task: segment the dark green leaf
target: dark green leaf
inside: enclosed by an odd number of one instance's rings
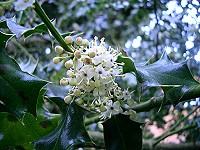
[[[163,57],[161,59],[154,63],[149,65],[140,66],[136,66],[137,72],[137,78],[139,82],[141,85],[142,91],[143,91],[149,87],[162,87],[166,95],[166,98],[170,100],[175,104],[179,102],[179,101],[183,96],[185,94],[191,94],[191,90],[200,86],[200,85],[193,77],[186,63],[187,62],[177,63],[173,63],[169,58]]]
[[[14,34],[8,34],[2,33],[0,30],[0,48],[5,46],[7,41],[14,36],[12,35]]]
[[[29,74],[25,72],[21,71],[21,70],[19,66],[14,59],[11,58],[5,54],[4,50],[1,49],[0,52],[0,86],[0,92],[1,90],[0,99],[0,112],[8,112],[20,118],[22,118],[25,113],[28,112],[36,116],[36,107],[38,95],[40,90],[47,82]]]
[[[26,38],[32,35],[33,34],[37,34],[35,33],[40,34],[49,32],[48,31],[48,29],[45,24],[40,24],[34,27],[35,28],[30,29],[23,33],[25,34],[23,34],[25,37]]]
[[[6,20],[1,20],[0,23],[0,28],[7,28]]]
[[[85,129],[84,123],[83,122],[84,116],[87,112],[87,111],[79,106],[74,102],[69,105],[65,104],[63,100],[63,99],[56,97],[55,98],[51,98],[52,101],[57,104],[61,111],[61,118],[60,122],[58,126],[55,130],[45,137],[34,142],[36,150],[42,150],[46,149],[57,150],[64,150],[72,148],[74,146],[78,145],[82,143],[91,143],[90,137]]]
[[[22,120],[22,122],[19,120],[14,116],[8,113],[0,113],[0,138],[0,149],[4,150],[7,147],[21,148],[22,149],[31,150],[35,147],[34,146],[32,142],[33,141],[40,138],[45,135],[52,131],[56,126],[57,124],[57,120],[53,119],[49,120],[36,120],[36,118],[30,114],[25,114]]]
[[[119,55],[116,61],[116,62],[121,63],[123,62],[124,64],[123,69],[123,73],[125,73],[136,72],[134,62],[128,57],[120,56]]]
[[[109,119],[103,123],[104,130],[104,134],[105,144],[107,150],[138,150],[142,149],[142,129],[139,127],[143,124],[130,120],[129,117],[130,116],[120,114],[119,115],[115,115],[110,118],[112,119]]]

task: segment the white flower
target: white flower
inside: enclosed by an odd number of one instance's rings
[[[101,78],[99,77],[103,78],[104,76],[104,78],[108,76],[108,74],[104,69],[102,66],[103,65],[98,65],[95,70],[96,75],[95,73],[94,77],[96,81],[97,80]]]
[[[132,98],[131,97],[132,92],[129,92],[127,88],[126,90],[123,91],[123,96],[124,100],[128,100]]]
[[[106,96],[107,90],[106,92],[106,87],[104,86],[100,86],[99,88],[95,88],[93,91],[93,96],[95,97],[99,97],[97,96],[101,97]]]
[[[119,101],[117,101],[113,103],[112,99],[111,101],[110,99],[107,106],[104,107],[106,107],[106,111],[101,113],[103,114],[99,117],[102,119],[110,118],[112,116],[110,115],[115,115],[121,113],[123,113],[123,111],[121,107],[120,108],[121,105]]]
[[[78,58],[75,62],[75,66],[76,68],[74,69],[79,70],[84,66],[82,65],[84,65],[82,61],[79,59]]]
[[[14,4],[14,8],[16,11],[20,11],[24,10],[28,7],[32,6],[33,4],[34,2],[35,4],[35,0],[17,0],[17,1],[12,4]]]
[[[80,73],[80,76],[85,80],[89,81],[94,75],[94,70],[93,66],[89,65],[86,65],[82,67],[79,73]]]

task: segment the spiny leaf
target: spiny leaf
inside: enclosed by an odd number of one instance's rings
[[[109,119],[103,123],[104,130],[104,134],[105,144],[107,150],[134,150],[132,149],[138,150],[142,149],[142,129],[139,127],[143,124],[130,120],[129,117],[130,116],[120,114],[119,115],[115,115],[110,118],[112,119]]]
[[[34,142],[36,150],[42,150],[46,149],[57,150],[64,150],[72,148],[74,146],[78,145],[82,143],[91,143],[90,137],[85,129],[84,122],[83,124],[84,115],[89,112],[79,106],[74,102],[73,102],[69,105],[65,104],[62,98],[55,97],[50,99],[57,104],[61,111],[61,119],[59,124],[57,128],[52,132],[48,135]]]
[[[172,104],[177,104],[181,98],[184,94],[192,94],[191,89],[195,88],[200,86],[199,82],[196,81],[193,77],[186,63],[186,62],[179,63],[175,63],[170,60],[164,56],[161,59],[154,63],[149,65],[140,66],[136,66],[137,73],[139,80],[140,78],[139,83],[141,84],[141,88],[143,91],[148,88],[151,87],[160,87],[164,90],[166,97],[167,100],[171,100]]]
[[[20,67],[19,66],[14,59],[10,58],[9,56],[5,54],[4,50],[1,49],[0,52],[0,86],[0,92],[1,90],[0,99],[0,112],[8,112],[20,118],[22,118],[25,113],[28,112],[36,116],[36,107],[38,95],[41,88],[46,84],[47,84],[47,81],[42,80],[25,72],[21,71]]]

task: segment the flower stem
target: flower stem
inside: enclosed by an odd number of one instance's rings
[[[59,43],[65,50],[69,52],[73,52],[71,48],[66,44],[63,38],[55,27],[50,20],[46,14],[43,9],[40,5],[38,1],[36,0],[34,4],[35,6],[35,10],[37,14],[38,14],[41,19],[45,24],[50,31],[51,33]]]

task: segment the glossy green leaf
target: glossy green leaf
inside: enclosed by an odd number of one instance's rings
[[[57,120],[53,119],[40,120],[36,119],[33,115],[26,113],[21,121],[19,120],[14,116],[8,113],[0,113],[0,139],[0,149],[3,150],[7,147],[12,147],[18,149],[23,149],[30,150],[34,149],[34,146],[32,142],[33,141],[40,138],[45,135],[52,131],[55,128],[57,124]]]
[[[172,103],[177,104],[182,97],[186,94],[192,95],[195,94],[192,89],[200,87],[200,84],[193,77],[186,63],[186,62],[179,63],[175,63],[163,56],[161,59],[154,63],[149,65],[140,66],[136,66],[137,72],[137,78],[141,86],[142,91],[150,87],[160,87],[164,90],[167,100],[170,100]]]
[[[112,119],[109,119],[103,123],[104,130],[104,134],[105,144],[107,150],[141,150],[142,148],[142,129],[139,127],[143,124],[130,120],[129,117],[130,116],[120,114],[119,115],[115,115],[110,118]]]
[[[88,113],[87,111],[79,106],[74,102],[69,105],[65,104],[62,98],[55,97],[50,99],[57,104],[61,111],[61,119],[59,124],[57,128],[52,132],[48,135],[34,142],[36,150],[42,150],[46,149],[57,150],[63,150],[70,149],[74,146],[84,143],[91,143],[90,137],[85,129],[84,122],[83,124],[84,116],[84,115]]]
[[[120,63],[124,63],[123,68],[123,73],[125,73],[136,72],[134,62],[128,57],[120,56],[119,55],[116,61],[116,62]]]
[[[7,28],[6,20],[1,20],[0,23],[0,28]]]
[[[43,23],[41,24],[40,24],[31,29],[30,29],[23,33],[25,34],[23,34],[25,37],[26,38],[32,35],[33,34],[38,34],[47,33],[48,31],[48,29],[44,23]]]
[[[1,49],[0,52],[0,86],[0,92],[1,90],[0,99],[0,112],[8,112],[20,118],[22,118],[25,113],[28,112],[36,116],[36,107],[38,95],[40,90],[47,82],[29,74],[25,72],[21,71],[20,67],[19,66],[14,59],[10,58],[9,56],[5,54],[4,50]]]
[[[14,36],[12,35],[14,34],[6,34],[0,31],[0,40],[1,38],[0,43],[0,48],[5,46],[7,41]]]

